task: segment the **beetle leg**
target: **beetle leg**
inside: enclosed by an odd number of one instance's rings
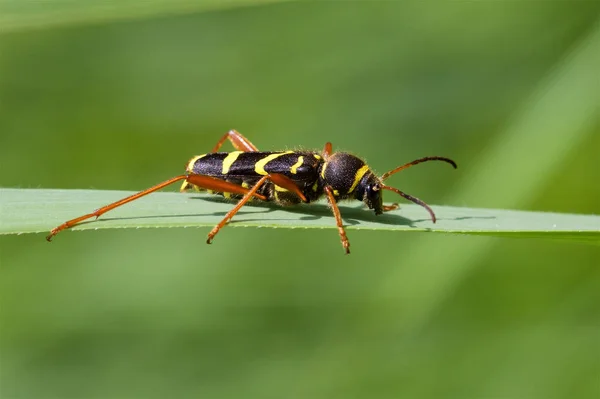
[[[307,203],[308,201],[307,199],[295,182],[293,180],[282,174],[269,174],[270,179],[274,184],[287,190],[297,195],[303,202]]]
[[[235,207],[228,212],[225,216],[208,234],[207,243],[210,244],[214,238],[214,237],[220,230],[241,208],[252,196],[256,196],[257,191],[264,183],[271,176],[265,175],[248,191],[236,205]]]
[[[326,159],[331,155],[332,151],[332,144],[331,142],[327,142],[325,145],[322,153],[324,158]]]
[[[398,203],[394,203],[390,205],[383,205],[383,211],[386,212],[392,211],[397,209],[399,208],[399,204]]]
[[[338,207],[334,196],[332,190],[329,186],[325,186],[324,190],[327,195],[328,200],[335,218],[342,245],[347,255],[350,253],[349,247],[350,245],[343,224],[340,211]]]
[[[247,189],[238,185],[218,179],[212,177],[194,174],[177,176],[142,191],[102,207],[90,213],[70,220],[52,229],[46,239],[50,242],[53,237],[61,231],[69,228],[85,220],[95,217],[97,218],[103,214],[111,210],[149,194],[181,180],[185,180],[190,183],[203,188],[215,191],[224,192],[228,192],[245,195],[253,190]],[[256,193],[255,189],[252,195],[262,200],[267,200],[264,196]]]
[[[250,152],[258,152],[259,150],[245,137],[240,133],[235,130],[231,130],[224,134],[215,146],[211,152],[217,152],[227,139],[230,141],[235,149],[239,151]]]

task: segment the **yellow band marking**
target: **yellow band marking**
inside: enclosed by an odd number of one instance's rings
[[[282,192],[287,192],[290,191],[282,187],[275,185],[274,184],[275,191]]]
[[[324,180],[325,176],[325,171],[328,164],[328,162],[325,162],[323,165],[321,172],[321,176]]]
[[[241,185],[242,187],[247,189],[251,187],[250,186],[247,182],[242,182]]]
[[[298,161],[292,166],[290,171],[291,171],[292,174],[296,174],[297,172],[297,168],[301,166],[302,165],[304,160],[303,156],[299,156],[298,159]]]
[[[339,196],[339,191],[334,189],[333,192],[334,196]]]
[[[271,154],[260,160],[255,164],[255,172],[260,175],[268,175],[268,171],[267,173],[264,168],[266,164],[275,159],[286,154],[290,154],[294,151],[285,151],[287,152],[277,153]]]
[[[312,189],[315,193],[318,189],[318,180],[316,181],[315,182],[312,187]]]
[[[222,166],[222,174],[226,174],[230,171],[229,170],[232,165],[242,152],[243,151],[233,151],[227,155],[223,161]]]
[[[223,194],[224,198],[229,199],[232,197],[232,194],[228,192],[224,192]]]
[[[318,160],[322,159],[322,158],[321,156],[317,154],[313,154],[314,158]]]
[[[197,160],[198,160],[206,156],[208,154],[203,154],[194,157],[189,161],[186,168],[186,172],[191,173],[193,172],[193,167]]]
[[[360,181],[363,177],[369,170],[369,169],[368,165],[363,165],[357,172],[355,176],[354,181],[348,192],[348,193],[352,193],[359,183]]]

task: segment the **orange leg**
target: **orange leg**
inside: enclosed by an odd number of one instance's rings
[[[327,142],[325,145],[322,153],[324,158],[326,159],[331,155],[332,151],[332,146],[331,142]]]
[[[383,207],[383,211],[386,212],[392,211],[397,209],[399,208],[399,204],[398,203],[394,203],[390,205],[384,205]]]
[[[227,139],[231,142],[235,149],[239,151],[250,152],[258,152],[259,150],[246,138],[240,133],[235,130],[231,130],[223,135],[211,152],[217,152]]]
[[[244,195],[252,189],[247,189],[239,185],[215,178],[213,177],[195,174],[191,174],[187,176],[186,181],[199,187],[217,192],[226,192],[236,194]],[[254,196],[264,201],[268,199],[262,195],[258,194],[254,194]]]
[[[233,209],[229,211],[219,224],[218,224],[208,233],[207,243],[210,244],[216,235],[251,198],[252,196],[259,197],[263,197],[257,193],[258,189],[268,180],[279,186],[284,188],[296,194],[305,202],[307,202],[306,198],[295,183],[290,179],[284,175],[278,174],[270,174],[264,176],[250,189],[246,192],[242,198]]]
[[[350,253],[349,246],[350,246],[349,241],[346,234],[340,212],[336,202],[335,198],[331,189],[329,186],[325,186],[324,190],[327,195],[331,208],[335,217],[338,230],[341,239],[342,245],[347,255]]]
[[[269,179],[276,185],[296,194],[303,202],[307,203],[308,201],[300,189],[294,181],[286,176],[282,174],[270,174]]]
[[[221,221],[209,232],[207,240],[207,244],[211,243],[215,236],[226,223],[240,210],[253,195],[256,195],[256,191],[264,184],[266,180],[270,178],[270,175],[265,175],[248,191],[236,205],[233,209],[231,209]]]
[[[159,184],[137,193],[105,206],[98,209],[91,213],[75,218],[64,223],[51,230],[49,235],[45,238],[49,241],[57,234],[61,231],[69,228],[85,220],[95,217],[97,218],[103,214],[111,210],[149,194],[181,180],[185,180],[191,183],[203,188],[221,192],[230,192],[244,195],[253,190],[244,188],[235,184],[207,176],[191,174],[189,175],[181,175],[170,179]],[[266,197],[256,193],[255,189],[252,195],[262,200],[266,200]]]

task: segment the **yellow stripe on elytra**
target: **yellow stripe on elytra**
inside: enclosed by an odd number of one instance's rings
[[[303,156],[299,156],[298,159],[298,161],[292,166],[290,170],[292,174],[296,174],[297,172],[297,168],[301,166],[302,165],[304,160]]]
[[[230,168],[242,152],[243,151],[233,151],[226,156],[222,162],[222,174],[226,174],[228,173]]]
[[[200,159],[206,156],[208,154],[204,154],[193,157],[190,161],[189,161],[186,167],[186,171],[187,173],[191,173],[193,172],[193,168],[196,162]],[[199,191],[197,187],[191,184],[186,181],[184,181],[180,187],[180,191],[183,192],[190,188],[194,188],[195,191]]]
[[[369,170],[369,169],[368,165],[364,165],[359,169],[355,175],[354,181],[349,190],[348,193],[352,193],[359,183],[360,181],[363,177]]]
[[[268,171],[267,173],[264,168],[266,164],[275,159],[286,154],[290,154],[294,151],[285,151],[287,152],[277,153],[271,154],[262,159],[257,162],[256,163],[254,169],[257,174],[262,175],[268,175]]]
[[[194,157],[189,161],[186,168],[186,172],[190,173],[193,171],[193,167],[197,160],[198,160],[206,156],[208,154],[203,154]]]

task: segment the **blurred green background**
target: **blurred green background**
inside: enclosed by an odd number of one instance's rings
[[[235,127],[262,149],[321,148],[325,141],[361,155],[380,173],[420,156],[445,155],[459,161],[457,172],[436,164],[423,165],[393,177],[390,183],[433,204],[597,214],[600,207],[600,2],[454,2],[421,3],[399,2],[298,2],[222,8],[173,13],[159,9],[143,18],[111,16],[0,30],[0,183],[3,187],[80,188],[139,190],[180,173],[191,156],[210,150],[222,133]],[[600,247],[569,242],[348,230],[353,254],[344,256],[335,230],[288,230],[225,228],[211,247],[204,244],[207,229],[111,230],[63,234],[50,246],[41,235],[0,236],[0,398],[139,398],[164,397],[249,398],[600,398]]]

